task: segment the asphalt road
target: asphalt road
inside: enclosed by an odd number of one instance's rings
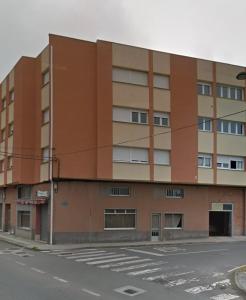
[[[44,300],[57,299],[61,300],[94,299],[102,299],[106,300],[125,299],[132,297],[145,300],[156,299],[178,300],[205,299],[219,300],[246,299],[246,295],[242,294],[234,285],[233,278],[233,269],[238,266],[246,264],[246,242],[206,244],[189,244],[185,245],[115,248],[101,248],[79,249],[68,251],[60,251],[40,252],[22,249],[0,241],[0,299],[7,300]]]

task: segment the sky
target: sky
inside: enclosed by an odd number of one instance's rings
[[[21,56],[37,56],[48,43],[48,34],[52,33],[93,41],[100,39],[173,53],[246,66],[246,40],[244,31],[246,27],[246,0],[240,0],[103,0],[0,0],[0,82],[9,72]]]

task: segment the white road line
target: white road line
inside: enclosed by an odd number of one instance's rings
[[[117,268],[113,269],[110,270],[112,271],[119,272],[131,270],[143,268],[151,266],[158,266],[166,263],[168,262],[164,262],[160,261],[161,262],[154,262],[137,265],[134,265],[126,267]]]
[[[82,291],[89,294],[94,296],[98,297],[102,296],[98,293],[96,293],[90,290],[83,288]]]
[[[134,272],[130,272],[126,274],[130,276],[135,276],[147,274],[153,273],[157,272],[161,270],[161,268],[156,268],[152,269],[147,269],[139,271]]]
[[[162,257],[163,256],[165,255],[163,254],[158,253],[147,251],[135,249],[123,248],[120,249],[122,249],[133,252],[145,254],[156,256]]]
[[[243,266],[238,266],[232,269],[227,271],[228,273],[229,271],[229,273],[234,271],[242,267],[246,267],[246,265],[241,265]]]
[[[92,254],[87,254],[83,255],[85,254],[81,255],[71,256],[66,257],[66,259],[74,259],[83,258],[90,257],[94,257],[98,256],[103,255],[103,253],[110,255],[110,254],[114,254],[116,252],[104,253],[107,251],[98,251],[100,252],[96,252]]]
[[[123,257],[111,259],[104,260],[100,261],[89,262],[86,264],[90,265],[94,265],[106,263],[111,262],[120,261],[132,259],[138,258],[135,256],[131,257]]]
[[[85,258],[79,259],[74,260],[77,262],[86,262],[96,260],[104,259],[109,258],[120,257],[127,256],[124,254],[115,254],[113,255],[108,255],[96,257]]]
[[[215,300],[230,300],[239,298],[239,296],[230,294],[222,294],[215,296],[210,298],[210,299]]]
[[[166,257],[167,256],[185,255],[193,254],[208,253],[217,252],[228,251],[228,249],[215,249],[213,250],[196,251],[192,252],[176,253],[166,254],[162,255]]]
[[[21,262],[16,261],[16,264],[23,266],[27,265],[26,264]]]
[[[194,271],[189,271],[189,272],[173,273],[172,272],[167,274],[162,274],[157,276],[151,277],[143,278],[143,280],[152,281],[156,280],[157,279],[166,279],[172,277],[177,277],[186,275],[191,274],[196,272]]]
[[[132,261],[121,262],[117,263],[108,264],[100,266],[97,267],[101,268],[107,268],[116,267],[124,265],[126,265],[134,263],[138,263],[143,262],[151,261],[153,260],[149,258],[147,259],[140,259]]]
[[[68,283],[68,281],[64,279],[60,278],[56,276],[55,276],[52,278],[60,282],[67,283]]]
[[[165,287],[170,287],[183,285],[187,283],[190,283],[199,281],[200,280],[196,278],[186,279],[181,278],[181,279],[174,280],[169,282],[166,285],[165,283]]]
[[[107,252],[106,251],[100,250],[101,251],[97,250],[91,250],[91,251],[75,252],[70,252],[67,254],[58,254],[58,256],[66,256],[64,257],[69,256],[83,255],[90,254],[103,252]]]
[[[197,287],[193,287],[185,290],[185,292],[190,293],[195,295],[201,293],[205,291],[209,291],[213,289],[211,286],[195,286]]]
[[[47,273],[39,269],[35,268],[32,268],[30,269],[41,274],[44,274]]]

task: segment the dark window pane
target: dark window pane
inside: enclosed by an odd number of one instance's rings
[[[137,112],[132,112],[132,122],[138,123],[139,121],[139,117],[138,119],[139,113]]]
[[[147,122],[147,113],[140,113],[140,117],[141,121],[139,122],[144,123],[146,124]]]

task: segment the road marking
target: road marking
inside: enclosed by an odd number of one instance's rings
[[[116,267],[124,265],[126,265],[134,263],[138,263],[143,262],[152,261],[152,259],[148,258],[146,259],[140,259],[132,261],[121,262],[117,263],[108,264],[100,266],[97,267],[102,268],[107,268]]]
[[[98,297],[102,296],[98,293],[96,293],[90,290],[83,288],[82,291],[89,294],[94,296]]]
[[[182,251],[186,251],[186,249],[177,247],[156,247],[152,249],[163,252],[173,252]]]
[[[120,272],[130,270],[138,269],[147,267],[151,266],[155,266],[160,265],[167,263],[168,262],[164,262],[160,261],[162,262],[154,262],[143,264],[138,265],[134,265],[126,267],[117,268],[113,269],[111,269],[111,271]]]
[[[90,261],[104,259],[109,258],[122,257],[127,255],[124,254],[113,254],[115,255],[110,255],[95,257],[86,258],[78,259],[74,260],[77,262],[86,262]]]
[[[183,278],[175,280],[168,282],[169,283],[165,284],[165,287],[170,287],[183,285],[187,283],[196,282],[200,280],[196,278],[186,279],[181,279]]]
[[[127,275],[131,276],[135,276],[147,274],[153,273],[157,272],[161,270],[161,268],[156,268],[154,269],[148,269],[140,271],[132,272],[127,273]]]
[[[205,291],[209,291],[213,289],[212,287],[208,286],[195,286],[197,287],[193,287],[185,290],[185,292],[190,293],[195,295],[201,293]]]
[[[16,261],[16,264],[23,266],[27,265],[26,264],[21,262]]]
[[[100,252],[95,252],[94,254],[94,252],[90,254],[77,255],[71,256],[66,257],[66,259],[74,259],[83,258],[90,257],[94,257],[98,256],[103,255],[103,253],[110,255],[108,254],[114,254],[115,252],[108,253],[104,253],[107,251],[98,251]]]
[[[162,274],[157,276],[151,277],[143,278],[143,280],[152,281],[159,279],[164,279],[162,280],[172,277],[177,277],[186,275],[191,274],[196,272],[194,271],[188,271],[190,272],[174,273]]]
[[[56,276],[55,276],[52,278],[60,282],[67,283],[68,283],[68,281],[64,279],[60,278]]]
[[[45,274],[45,272],[39,269],[35,268],[30,268],[34,271],[42,274]]]
[[[218,272],[216,273],[217,272],[213,273],[212,277],[216,277],[223,276],[225,274],[223,273]]]
[[[234,299],[239,298],[239,296],[230,294],[222,294],[215,296],[210,298],[210,299],[215,300],[230,300]]]
[[[133,252],[145,254],[156,256],[157,256],[161,257],[165,255],[163,254],[158,253],[147,251],[135,249],[123,248],[120,248],[126,250]]]
[[[170,256],[183,255],[196,254],[205,253],[220,252],[224,251],[228,251],[228,249],[213,249],[215,250],[211,250],[197,251],[191,252],[177,253],[165,254],[162,256]]]
[[[211,286],[214,287],[220,286],[221,287],[227,287],[231,285],[230,279],[226,279],[224,280],[212,283]]]
[[[95,265],[105,263],[119,261],[127,260],[132,259],[138,258],[135,256],[132,257],[124,257],[111,259],[99,261],[89,262],[86,264],[91,265]]]
[[[242,267],[246,267],[246,265],[241,265],[243,266],[238,266],[233,268],[233,269],[227,271],[228,273],[229,271],[229,273],[234,271]]]

